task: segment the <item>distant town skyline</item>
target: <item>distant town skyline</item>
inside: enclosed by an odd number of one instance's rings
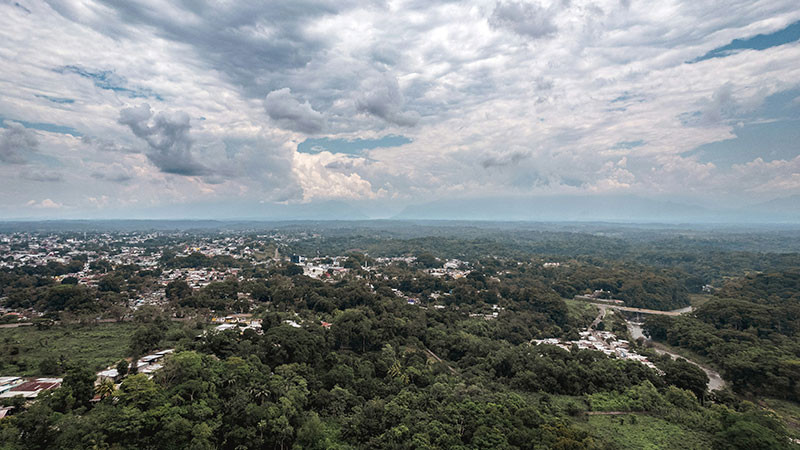
[[[198,2],[0,0],[0,214],[0,219],[221,218],[355,218],[557,220],[800,221],[800,10],[796,1],[648,2],[634,0],[482,1],[400,1],[300,0],[262,5]]]

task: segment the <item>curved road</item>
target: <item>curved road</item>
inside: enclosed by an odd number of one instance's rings
[[[726,383],[719,373],[710,368],[690,359],[667,350],[664,346],[656,342],[650,340],[643,334],[641,326],[642,325],[626,320],[629,332],[634,339],[641,337],[645,339],[652,344],[654,351],[659,354],[665,354],[670,355],[673,359],[678,358],[682,358],[703,370],[709,378],[708,387],[709,391],[717,390],[724,387]],[[649,310],[637,308],[623,307],[600,303],[592,303],[600,308],[600,314],[592,325],[596,325],[600,318],[605,315],[605,308],[611,308],[631,312],[674,316],[693,311],[691,306],[671,311],[663,311]]]

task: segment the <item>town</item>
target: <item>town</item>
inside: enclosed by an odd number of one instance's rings
[[[274,428],[287,420],[301,428],[314,414],[336,424],[340,413],[366,422],[368,415],[354,405],[372,403],[371,397],[451,390],[455,400],[462,385],[491,403],[491,390],[520,396],[532,405],[562,404],[544,413],[585,433],[604,416],[648,414],[655,420],[673,424],[675,420],[661,411],[692,410],[716,415],[712,407],[736,397],[742,381],[722,379],[728,373],[681,348],[673,324],[698,320],[694,313],[727,289],[725,280],[691,280],[682,273],[601,261],[591,255],[520,253],[484,241],[406,240],[338,236],[338,230],[300,228],[187,231],[13,231],[0,234],[0,427],[25,427],[21,419],[42,410],[82,417],[122,408],[160,408],[184,415],[182,405],[210,398],[232,412],[240,406],[219,396],[232,390],[253,410],[261,408]],[[259,438],[280,449],[277,434]],[[554,234],[554,247],[572,245]]]

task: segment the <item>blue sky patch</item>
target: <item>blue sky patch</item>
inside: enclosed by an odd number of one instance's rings
[[[642,146],[646,144],[646,142],[642,140],[634,140],[632,141],[621,141],[614,145],[611,149],[631,149]]]
[[[26,128],[49,132],[70,135],[77,137],[81,137],[82,133],[71,127],[67,126],[59,125],[48,123],[30,122],[22,120],[3,118],[5,117],[0,116],[0,128],[7,128],[5,122],[6,120],[18,123],[22,125]]]
[[[734,138],[704,144],[682,154],[682,156],[694,156],[700,161],[706,163],[711,162],[720,168],[749,162],[759,157],[766,161],[781,160],[791,160],[800,154],[800,91],[799,87],[768,95],[756,110],[738,116],[734,119],[745,124],[733,127]],[[698,117],[686,112],[687,117]]]
[[[91,80],[96,87],[105,90],[110,90],[127,96],[131,98],[154,98],[163,101],[163,98],[148,88],[136,87],[133,88],[127,87],[127,82],[125,78],[116,74],[113,70],[92,70],[77,66],[70,65],[55,69],[59,73],[72,73]]]
[[[743,164],[754,160],[760,157],[765,161],[782,160],[790,160],[800,155],[800,148],[798,144],[800,140],[800,119],[791,119],[760,123],[748,124],[734,129],[735,138],[705,144],[682,154],[682,156],[696,156],[699,161],[705,163],[711,162],[720,167],[729,167],[735,164]]]
[[[775,93],[765,98],[758,110],[745,117],[746,119],[759,120],[773,120],[800,119],[800,86],[796,88]]]
[[[645,101],[640,95],[631,93],[626,91],[619,96],[611,100],[610,103],[616,103],[634,101],[638,103],[641,103]]]
[[[398,147],[412,142],[412,140],[402,135],[388,135],[377,139],[363,139],[357,138],[352,140],[342,139],[318,138],[309,138],[299,144],[297,150],[302,153],[315,154],[325,151],[342,154],[357,155],[361,154],[363,151],[378,148]]]
[[[729,56],[739,50],[745,50],[749,49],[756,50],[762,50],[800,40],[800,20],[782,29],[772,33],[766,34],[760,34],[749,38],[741,39],[736,39],[724,46],[712,50],[702,56],[688,63],[694,63],[714,58]]]
[[[71,104],[75,102],[75,100],[70,98],[55,97],[46,95],[39,94],[35,94],[36,97],[42,98],[55,103],[62,104]]]

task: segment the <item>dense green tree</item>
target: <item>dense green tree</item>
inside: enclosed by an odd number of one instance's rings
[[[163,339],[164,339],[165,333],[162,327],[156,323],[150,323],[152,324],[140,326],[134,333],[131,338],[130,347],[130,351],[132,355],[137,356],[143,355],[149,351],[155,350]]]
[[[127,360],[123,359],[116,364],[116,369],[120,377],[124,377],[128,373],[129,369],[129,364]]]
[[[678,358],[678,359],[669,361],[658,366],[665,372],[664,381],[679,388],[693,392],[699,400],[704,398],[709,379],[705,372],[699,367],[690,363],[684,359]]]
[[[178,279],[169,282],[165,289],[166,296],[168,300],[175,301],[184,299],[188,297],[192,294],[192,289],[185,280]]]

